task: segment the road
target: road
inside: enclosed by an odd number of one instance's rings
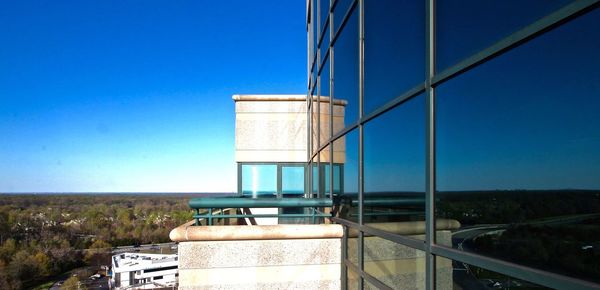
[[[453,247],[463,250],[467,250],[464,244],[465,241],[471,240],[479,236],[489,234],[499,234],[506,230],[511,224],[482,224],[474,226],[462,228],[452,233],[452,243]],[[469,265],[461,262],[453,261],[453,276],[455,282],[465,289],[494,289],[491,287],[486,286],[486,282],[479,280],[471,274],[470,275]],[[596,213],[594,214],[586,214],[566,216],[562,216],[544,219],[534,220],[517,224],[519,225],[561,225],[568,224],[585,220],[600,217],[600,213]],[[521,285],[531,286],[531,284],[522,282]],[[518,287],[520,286],[514,285],[515,281],[512,281],[514,287]],[[509,284],[512,280],[507,280]]]

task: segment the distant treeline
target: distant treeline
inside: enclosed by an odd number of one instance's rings
[[[179,225],[192,219],[192,212],[186,204],[191,197],[206,196],[206,194],[71,194],[1,194],[0,199],[0,289],[19,289],[31,286],[52,276],[82,265],[94,262],[94,251],[84,251],[83,249],[139,244],[169,242],[168,232]]]
[[[600,213],[600,190],[499,190],[495,191],[466,191],[440,192],[436,193],[436,213],[438,217],[456,219],[463,225],[510,223],[519,223],[538,219],[569,215]]]

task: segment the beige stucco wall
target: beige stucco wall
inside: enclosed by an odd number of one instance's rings
[[[181,241],[178,246],[179,262],[179,289],[340,289],[341,257],[341,237],[343,231],[340,225],[289,225],[267,226],[230,226],[194,227],[183,225],[171,232],[171,239]]]
[[[236,115],[236,123],[235,134],[236,162],[307,162],[307,145],[308,129],[306,95],[234,95]],[[320,117],[321,121],[321,141],[326,140],[330,134],[329,111],[329,98],[322,97]],[[344,109],[345,103],[340,101],[334,101],[334,127],[337,131],[343,127]],[[343,163],[345,147],[342,142],[336,149],[334,162]],[[316,124],[317,115],[315,111],[314,118],[314,124]],[[322,161],[327,161],[328,156],[323,156]]]

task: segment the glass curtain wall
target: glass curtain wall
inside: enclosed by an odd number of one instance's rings
[[[342,286],[349,289],[600,289],[600,112],[600,1],[541,0],[517,1],[356,0],[309,0],[307,23],[309,55],[308,115],[310,122],[308,191],[311,196],[332,197],[341,207],[333,221],[344,225]],[[333,126],[333,108],[337,100],[346,102],[342,126]],[[342,151],[345,157],[336,164],[331,156]]]

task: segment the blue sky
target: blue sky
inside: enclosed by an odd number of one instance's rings
[[[306,93],[306,42],[304,1],[62,1],[4,1],[0,5],[0,136],[0,192],[27,192],[180,191],[235,191],[234,132],[235,120],[233,94]]]

